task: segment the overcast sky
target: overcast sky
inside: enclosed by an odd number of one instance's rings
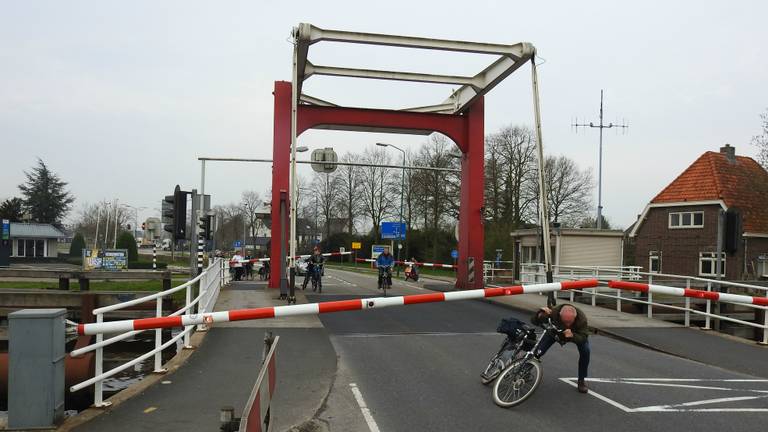
[[[87,202],[117,198],[130,205],[148,207],[139,217],[148,217],[178,182],[184,190],[199,186],[199,156],[271,158],[273,81],[290,80],[292,48],[288,40],[292,26],[304,21],[325,28],[503,43],[532,42],[545,63],[540,68],[544,144],[546,154],[564,154],[597,171],[597,134],[595,130],[572,131],[571,120],[597,121],[600,88],[605,89],[606,121],[626,120],[631,126],[627,134],[606,133],[604,145],[604,214],[618,226],[628,226],[647,202],[700,154],[730,142],[741,155],[754,156],[749,137],[759,132],[759,114],[768,107],[768,27],[768,1],[655,1],[629,2],[397,1],[377,2],[287,1],[186,1],[7,1],[0,3],[0,200],[17,194],[25,171],[40,157],[68,183],[77,200],[75,208]],[[322,44],[310,48],[313,63],[454,74],[474,74],[493,60],[489,57]],[[444,86],[312,77],[304,91],[341,104],[387,107],[407,107],[442,102],[451,89]],[[508,124],[533,124],[530,71],[526,65],[493,90],[486,98],[486,133]],[[214,205],[237,201],[243,189],[266,191],[271,181],[269,165],[209,163],[206,192],[212,194]],[[300,137],[300,145],[356,151],[379,140],[406,145],[422,142],[424,137],[311,130]]]

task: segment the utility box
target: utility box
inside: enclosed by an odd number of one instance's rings
[[[6,219],[0,220],[1,224],[0,233],[0,267],[9,267],[10,263],[10,258],[12,250],[12,245],[10,237],[10,220]]]
[[[54,426],[62,421],[64,416],[65,376],[65,325],[66,309],[25,309],[9,314],[8,416],[8,429],[46,428]]]

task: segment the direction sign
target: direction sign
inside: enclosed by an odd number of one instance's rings
[[[233,243],[233,247],[235,248],[239,248],[242,247],[242,241],[238,240],[235,240]]]
[[[352,242],[351,245],[351,249],[356,250],[362,249],[361,248],[361,242]]]
[[[453,259],[457,259],[458,257],[458,251],[454,249],[454,250],[451,251],[451,256]]]
[[[387,245],[372,245],[371,251],[372,251],[371,255],[373,259],[379,258],[377,257],[384,252],[385,247],[390,247]]]
[[[380,229],[382,239],[395,239],[404,240],[406,233],[406,224],[397,222],[382,222],[381,225],[381,231]]]

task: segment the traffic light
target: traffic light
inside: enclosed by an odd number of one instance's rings
[[[199,224],[200,228],[199,235],[202,238],[206,240],[212,240],[212,231],[211,229],[212,225],[212,221],[213,215],[205,215],[199,219],[200,223]]]
[[[186,192],[180,190],[179,184],[177,185],[173,195],[165,196],[163,203],[163,216],[165,220],[164,230],[171,233],[174,240],[186,239]]]

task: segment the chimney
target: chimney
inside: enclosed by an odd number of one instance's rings
[[[725,144],[725,146],[720,148],[720,153],[725,155],[729,162],[736,163],[735,147],[730,146],[730,144]]]

